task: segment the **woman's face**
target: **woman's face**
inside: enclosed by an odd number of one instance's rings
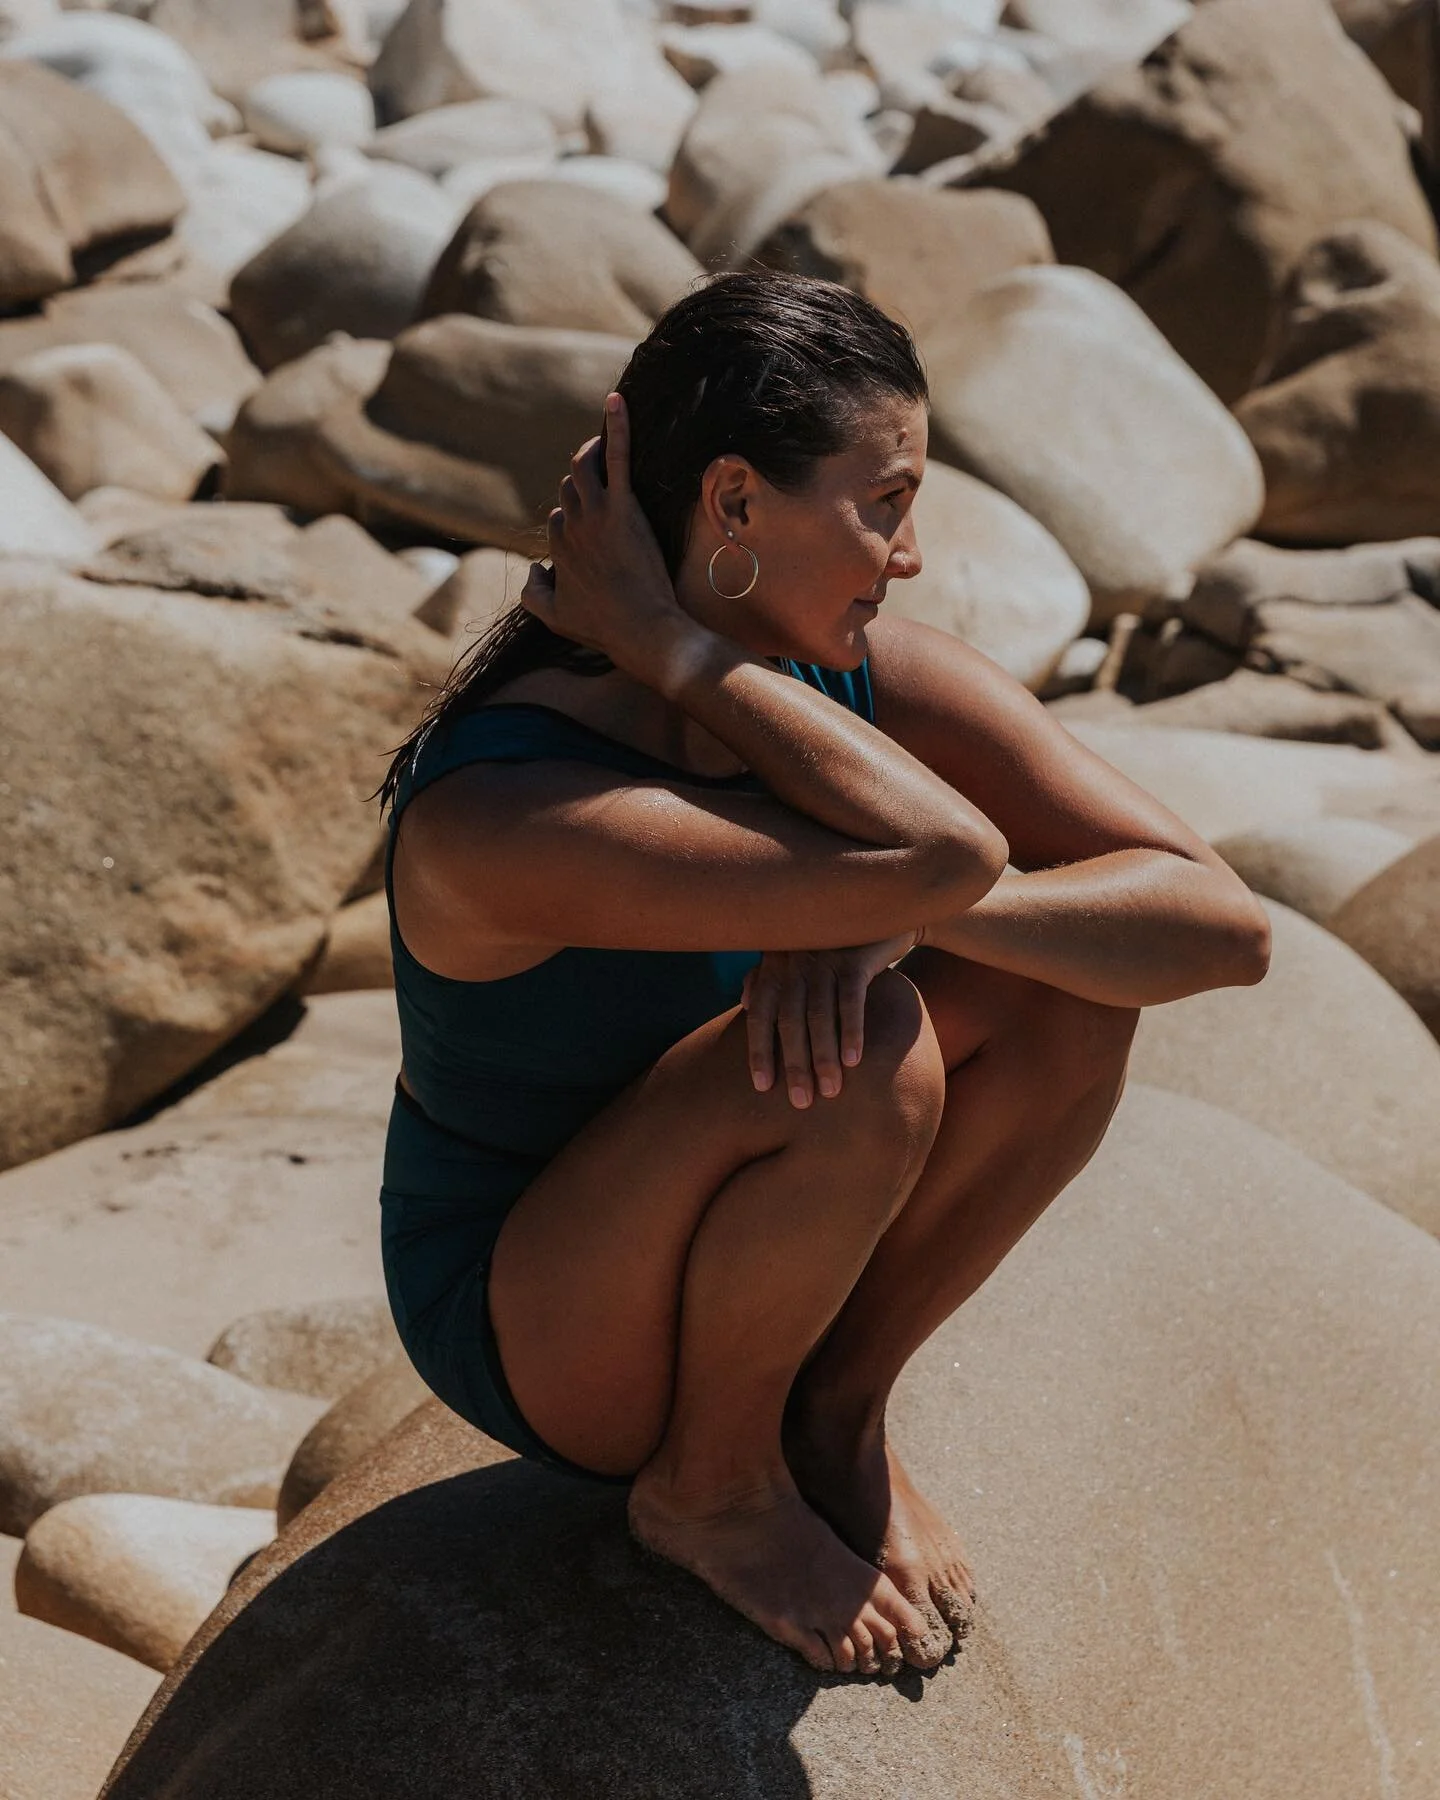
[[[889,582],[918,575],[922,564],[910,510],[925,467],[929,420],[923,405],[895,396],[879,396],[866,408],[848,448],[820,461],[803,491],[789,494],[770,485],[743,457],[720,457],[707,471],[676,591],[691,616],[762,656],[786,656],[840,670],[857,668],[868,652],[865,629],[878,612]],[[741,544],[759,560],[759,574],[749,595],[731,599],[750,581],[755,565],[734,544]],[[714,577],[722,595],[714,593],[707,574],[715,551]]]

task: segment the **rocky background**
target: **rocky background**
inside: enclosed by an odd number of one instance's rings
[[[619,1795],[645,1800],[954,1800],[1424,1800],[1440,1791],[1440,640],[1440,8],[1426,0],[223,0],[0,1],[0,1552],[0,1800],[237,1800]],[[983,1595],[974,1633],[950,1667],[898,1686],[822,1681],[625,1537],[618,1500],[518,1464],[422,1395],[380,1300],[375,1189],[397,1051],[371,790],[456,651],[515,598],[536,519],[634,340],[703,269],[758,262],[843,280],[910,324],[932,372],[935,458],[916,508],[927,567],[888,604],[975,641],[1204,834],[1270,903],[1276,947],[1269,981],[1147,1013],[1128,1094],[1102,1153],[978,1299],[925,1350],[896,1400],[896,1435],[974,1549]]]

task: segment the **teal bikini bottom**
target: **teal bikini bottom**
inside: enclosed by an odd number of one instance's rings
[[[493,1249],[508,1211],[545,1164],[545,1159],[502,1155],[436,1126],[397,1082],[388,1128],[380,1202],[382,1257],[391,1311],[402,1343],[421,1378],[447,1406],[486,1434],[522,1456],[560,1471],[600,1481],[615,1481],[578,1466],[549,1448],[528,1426],[508,1386],[490,1316],[487,1289]]]

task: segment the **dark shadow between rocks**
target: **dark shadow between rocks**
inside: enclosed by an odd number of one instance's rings
[[[430,1800],[442,1794],[511,1800],[623,1795],[629,1800],[805,1800],[813,1791],[789,1735],[825,1681],[709,1595],[698,1582],[641,1551],[627,1535],[622,1495],[512,1460],[432,1483],[382,1504],[314,1546],[269,1580],[208,1644],[139,1739],[106,1800],[272,1800],[281,1792],[325,1800]]]

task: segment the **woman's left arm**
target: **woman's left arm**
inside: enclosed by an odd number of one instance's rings
[[[952,919],[925,925],[925,943],[1101,1003],[1125,1008],[1152,1005],[1218,986],[1254,984],[1265,975],[1269,954],[1269,920],[1256,898],[1210,847],[1162,804],[1078,742],[1024,687],[984,657],[948,634],[912,622],[881,618],[868,629],[878,726],[958,790],[993,822],[1009,843],[1011,867],[979,902]]]

